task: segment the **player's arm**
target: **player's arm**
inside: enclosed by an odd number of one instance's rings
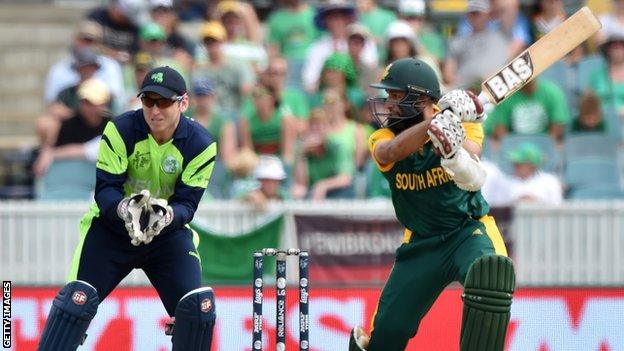
[[[214,165],[216,159],[217,147],[216,142],[212,142],[207,146],[187,164],[176,183],[174,194],[169,199],[169,205],[173,211],[173,220],[169,226],[174,230],[181,228],[192,220],[201,198],[206,190]]]
[[[385,135],[375,135],[379,133],[374,133],[369,140],[369,147],[374,158],[381,167],[388,166],[393,164],[405,158],[420,149],[428,139],[427,132],[430,120],[427,119],[407,129],[396,136],[388,129],[384,129]]]
[[[117,128],[113,122],[108,122],[103,133],[99,148],[96,166],[96,175],[95,200],[103,217],[112,221],[120,221],[117,212],[117,207],[124,197],[123,185],[126,179],[128,162],[125,143]]]

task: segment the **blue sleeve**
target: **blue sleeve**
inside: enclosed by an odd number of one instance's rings
[[[126,174],[117,175],[109,173],[97,168],[96,176],[95,199],[102,217],[109,221],[121,221],[117,214],[117,206],[124,196],[123,185],[126,179]]]
[[[193,219],[196,210],[206,188],[188,186],[179,180],[176,185],[175,193],[169,198],[169,203],[173,210],[174,216],[172,223],[166,228],[169,230],[174,230],[182,228]]]

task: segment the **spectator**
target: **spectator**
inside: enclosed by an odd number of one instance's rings
[[[328,138],[331,127],[330,117],[324,109],[317,108],[312,110],[310,117],[310,127],[303,140],[303,153],[298,160],[295,172],[295,181],[293,185],[292,193],[294,198],[302,198],[307,195],[314,200],[321,200],[326,198],[351,197],[352,193],[351,187],[355,170],[355,163],[353,159],[353,153],[334,139]]]
[[[492,136],[498,141],[507,133],[520,134],[549,134],[555,140],[561,143],[566,126],[570,121],[570,116],[563,92],[554,84],[545,80],[537,79],[530,82],[495,108],[490,114],[486,122],[493,132]]]
[[[564,5],[562,0],[539,0],[537,13],[532,17],[532,31],[534,40],[536,41],[552,30],[567,18]]]
[[[501,31],[487,27],[490,9],[489,0],[472,0],[468,3],[467,16],[472,29],[468,37],[459,35],[455,36],[450,44],[447,58],[443,68],[444,79],[449,88],[469,88],[476,82],[480,82],[495,70],[507,63],[509,43]]]
[[[300,90],[286,86],[286,77],[288,70],[288,61],[281,57],[273,57],[269,62],[267,69],[261,75],[261,84],[276,92],[281,104],[288,108],[296,118],[298,126],[297,128],[299,132],[303,132],[307,125],[307,121],[309,113],[309,106],[307,98]],[[253,102],[251,98],[247,98],[243,104],[243,114],[248,114],[250,109],[253,109]]]
[[[523,143],[506,155],[514,166],[514,175],[508,176],[500,171],[494,164],[484,161],[488,174],[485,184],[481,190],[483,195],[491,206],[508,206],[523,202],[535,202],[547,205],[557,205],[561,203],[563,198],[563,186],[555,175],[539,170],[543,160],[542,154],[537,146],[531,143]]]
[[[442,36],[426,21],[426,5],[425,0],[399,0],[398,7],[399,18],[407,22],[412,28],[424,50],[423,54],[427,54],[435,57],[440,64],[445,58],[446,45]]]
[[[182,58],[183,61],[178,61],[175,56],[173,48],[168,45],[167,40],[167,34],[162,26],[154,22],[150,22],[141,27],[139,34],[139,44],[141,51],[144,51],[150,54],[155,62],[155,66],[170,66],[180,73],[187,82],[188,80],[188,76],[193,64],[192,60],[187,60],[180,55],[177,58]]]
[[[590,75],[589,86],[599,97],[603,105],[612,107],[619,113],[621,117],[624,116],[624,34],[610,34],[600,46],[601,51],[606,62],[596,66]]]
[[[110,115],[109,108],[110,94],[105,84],[95,79],[91,79],[82,83],[78,90],[78,96],[80,100],[79,106],[74,116],[50,127],[49,136],[42,145],[38,156],[33,166],[33,171],[37,177],[42,177],[55,159],[76,158],[83,158],[95,162],[99,142],[98,138],[102,133]]]
[[[348,54],[339,53],[335,53],[328,57],[324,64],[321,76],[320,89],[316,94],[310,96],[310,106],[317,107],[323,104],[323,99],[326,89],[332,89],[337,90],[341,95],[347,97],[347,115],[354,119],[358,119],[360,109],[364,106],[366,99],[366,94],[357,86],[357,75],[354,64]]]
[[[158,24],[165,30],[167,37],[167,45],[174,49],[173,57],[174,57],[181,62],[192,60],[195,55],[197,45],[180,32],[178,24],[178,17],[173,6],[173,0],[149,0],[150,11],[151,19]]]
[[[210,134],[217,142],[219,146],[219,151],[217,154],[217,161],[223,163],[227,169],[232,169],[232,161],[236,153],[237,141],[236,129],[234,123],[222,114],[218,109],[216,105],[215,86],[209,79],[198,79],[193,81],[192,86],[193,99],[191,99],[191,110],[186,114],[190,117],[206,128]]]
[[[87,18],[101,25],[103,29],[103,44],[106,55],[122,63],[129,62],[133,54],[138,51],[138,37],[139,27],[148,21],[147,11],[142,0],[110,0],[108,5],[97,8],[88,13]]]
[[[151,54],[144,51],[140,51],[134,55],[133,61],[131,66],[126,66],[127,78],[127,87],[126,91],[133,92],[133,93],[127,95],[124,104],[124,111],[138,109],[142,107],[142,103],[139,97],[134,92],[138,91],[146,75],[151,69],[156,67],[154,60]]]
[[[289,86],[297,88],[301,88],[301,71],[304,60],[308,54],[308,50],[313,41],[320,35],[314,24],[314,9],[303,0],[279,0],[281,6],[270,14],[267,22],[268,30],[268,40],[270,57],[283,56],[289,63],[289,68],[287,81]]]
[[[216,17],[223,25],[226,31],[226,38],[223,45],[223,49],[227,57],[233,60],[246,62],[258,73],[266,68],[267,58],[267,54],[262,44],[262,30],[255,11],[251,5],[239,1],[231,0],[226,0],[218,3],[216,7]]]
[[[509,42],[508,50],[506,53],[507,57],[515,57],[527,47],[531,44],[530,22],[520,11],[519,0],[491,0],[491,19],[487,23],[487,29],[497,31],[503,33]],[[458,36],[468,37],[474,29],[470,19],[461,21],[458,27]],[[490,0],[469,0],[469,7],[471,2],[489,3]]]
[[[247,64],[227,59],[223,50],[223,44],[226,38],[225,28],[218,22],[212,21],[204,24],[201,28],[201,34],[208,56],[208,62],[197,67],[193,74],[194,78],[206,78],[212,81],[216,89],[216,99],[220,109],[230,120],[237,120],[239,115],[239,109],[244,97],[251,91],[255,78],[250,68]]]
[[[358,16],[358,21],[368,29],[375,41],[376,46],[380,48],[382,43],[383,43],[386,32],[389,25],[396,20],[396,16],[394,12],[385,9],[378,6],[377,1],[373,0],[358,0],[356,1]],[[379,59],[382,60],[385,55],[384,51],[379,49]]]
[[[296,121],[288,107],[281,104],[275,91],[265,86],[257,86],[253,91],[252,95],[253,99],[253,109],[241,118],[240,123],[240,130],[242,147],[251,149],[260,154],[276,155],[281,157],[287,169],[291,170],[294,160],[295,145],[297,130],[296,125]]]
[[[579,110],[579,116],[572,122],[571,133],[577,133],[594,132],[605,133],[607,129],[604,122],[600,99],[595,94],[588,90],[580,99]]]
[[[438,61],[433,57],[425,53],[421,46],[419,44],[415,33],[410,25],[404,21],[400,20],[391,24],[387,32],[386,43],[386,51],[388,55],[386,59],[386,65],[387,65],[396,60],[403,58],[412,57],[417,58],[422,60],[434,69],[439,80],[441,80],[442,75],[439,69]]]
[[[303,85],[305,90],[312,93],[319,89],[319,82],[322,69],[326,60],[332,53],[336,52],[347,53],[348,48],[347,43],[347,25],[355,21],[356,11],[354,7],[346,0],[329,0],[319,7],[315,16],[315,24],[319,29],[328,31],[328,34],[315,41],[310,48],[310,55],[308,55],[303,67],[302,73]],[[360,61],[369,66],[376,66],[378,57],[376,46],[372,42],[364,47]]]
[[[83,21],[78,24],[76,33],[71,44],[71,56],[62,59],[54,64],[48,72],[44,90],[44,99],[47,104],[51,104],[55,101],[62,90],[76,85],[81,81],[79,72],[75,69],[76,57],[87,51],[96,52],[99,69],[94,73],[94,77],[106,83],[114,99],[120,102],[125,95],[122,70],[120,64],[116,61],[108,57],[98,54],[101,47],[102,35],[102,28],[98,23],[91,21]]]
[[[352,23],[347,27],[348,39],[348,54],[355,67],[356,74],[358,78],[359,89],[364,92],[369,90],[369,85],[376,82],[380,69],[376,66],[370,66],[363,62],[362,59],[363,51],[366,46],[368,41],[374,40],[368,30],[362,25],[358,23]]]

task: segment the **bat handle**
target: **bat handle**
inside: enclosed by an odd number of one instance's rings
[[[495,105],[491,103],[490,99],[488,97],[485,92],[481,91],[479,95],[478,94],[478,98],[482,105],[486,114],[492,111]]]

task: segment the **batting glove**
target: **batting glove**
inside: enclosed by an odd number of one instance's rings
[[[452,158],[461,147],[463,142],[465,139],[465,132],[460,120],[454,113],[449,110],[444,110],[433,117],[428,128],[427,132],[435,148],[439,151],[443,158],[447,159]]]
[[[438,102],[438,105],[442,110],[449,109],[463,121],[466,122],[482,122],[488,117],[481,102],[476,95],[469,91],[457,89],[449,92],[442,96]]]

